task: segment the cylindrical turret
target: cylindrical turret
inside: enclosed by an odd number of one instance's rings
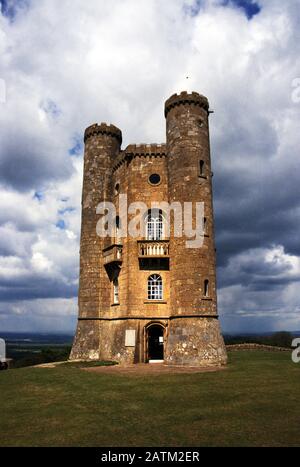
[[[115,158],[119,154],[122,141],[122,133],[117,127],[103,123],[92,125],[86,129],[84,137],[85,146],[82,203],[81,238],[80,249],[80,273],[79,296],[79,320],[75,339],[70,358],[99,358],[99,323],[95,318],[100,318],[102,313],[109,311],[110,303],[110,285],[108,277],[103,266],[103,258],[102,251],[105,245],[105,239],[98,236],[96,232],[96,228],[99,217],[96,212],[98,204],[104,201],[111,201],[112,168]]]
[[[166,101],[165,110],[167,133],[168,170],[169,182],[169,203],[180,202],[183,212],[187,210],[183,203],[192,203],[193,211],[193,229],[196,229],[195,216],[197,203],[204,203],[203,219],[205,226],[202,245],[193,245],[186,243],[192,240],[185,229],[182,236],[178,238],[174,237],[173,226],[171,222],[170,249],[170,304],[172,317],[166,360],[170,363],[190,364],[219,363],[218,353],[222,358],[225,353],[217,319],[215,255],[213,220],[212,193],[209,134],[209,104],[207,98],[197,93],[184,92],[172,96]],[[184,329],[186,338],[179,337]],[[216,349],[209,355],[209,347]],[[185,343],[180,352],[180,342]],[[205,351],[208,356],[204,362]]]
[[[191,314],[195,313],[208,314],[216,314],[215,253],[213,225],[211,173],[209,141],[208,114],[209,104],[207,98],[197,93],[188,94],[184,92],[168,99],[165,106],[165,113],[167,121],[167,140],[169,183],[169,202],[179,201],[184,211],[184,202],[192,202],[194,217],[196,210],[196,203],[204,203],[205,233],[202,247],[188,248],[187,241],[191,240],[185,234],[180,238],[171,238],[171,249],[177,252],[172,258],[171,271],[171,297],[173,313],[180,314],[184,313]],[[194,222],[193,228],[197,227]]]

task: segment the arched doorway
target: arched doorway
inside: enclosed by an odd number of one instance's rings
[[[146,330],[146,340],[147,356],[147,360],[149,363],[162,362],[164,361],[164,333],[165,329],[163,325],[159,323],[153,323],[148,326]]]

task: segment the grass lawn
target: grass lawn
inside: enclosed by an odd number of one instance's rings
[[[0,373],[0,393],[1,397],[0,430],[1,446],[193,446],[300,446],[300,364],[292,363],[290,353],[256,352],[230,352],[228,370],[215,373],[133,376],[89,373],[75,366],[51,368],[23,368]]]

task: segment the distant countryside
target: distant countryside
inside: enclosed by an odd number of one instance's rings
[[[4,333],[0,335],[6,342],[7,358],[12,359],[11,368],[17,368],[36,365],[44,363],[63,361],[68,359],[71,349],[73,339],[73,335],[63,334],[52,334]],[[291,348],[293,338],[300,336],[300,331],[291,333],[286,331],[272,333],[233,335],[224,335],[225,345],[232,345],[248,343],[252,343],[287,348]]]
[[[7,358],[12,359],[11,368],[17,368],[36,365],[56,361],[63,361],[68,359],[72,344],[73,336],[69,335],[63,335],[51,334],[47,335],[43,334],[15,333],[2,333],[0,337],[6,340],[6,353]]]

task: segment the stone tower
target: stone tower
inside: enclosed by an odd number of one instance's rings
[[[70,358],[112,360],[122,363],[154,362],[163,361],[167,364],[198,366],[221,365],[226,364],[227,357],[217,315],[216,276],[212,190],[209,138],[209,103],[205,97],[197,93],[184,92],[172,96],[166,101],[165,110],[167,133],[166,144],[130,145],[121,151],[122,136],[121,131],[113,125],[93,125],[85,131],[85,149],[80,260],[79,314],[77,330]],[[164,206],[178,204],[190,203],[194,217],[196,203],[203,203],[204,213],[200,247],[187,247],[188,236],[185,227],[180,235],[174,226],[175,214],[167,215]],[[138,237],[119,234],[124,219],[118,215],[120,194],[125,195],[128,206],[141,201],[147,208],[142,217],[143,228]],[[99,237],[95,230],[100,216],[96,213],[97,204],[108,200],[116,206],[115,225],[114,233],[106,238]],[[128,209],[128,222],[134,218],[133,210]],[[158,203],[154,209],[152,203]]]

